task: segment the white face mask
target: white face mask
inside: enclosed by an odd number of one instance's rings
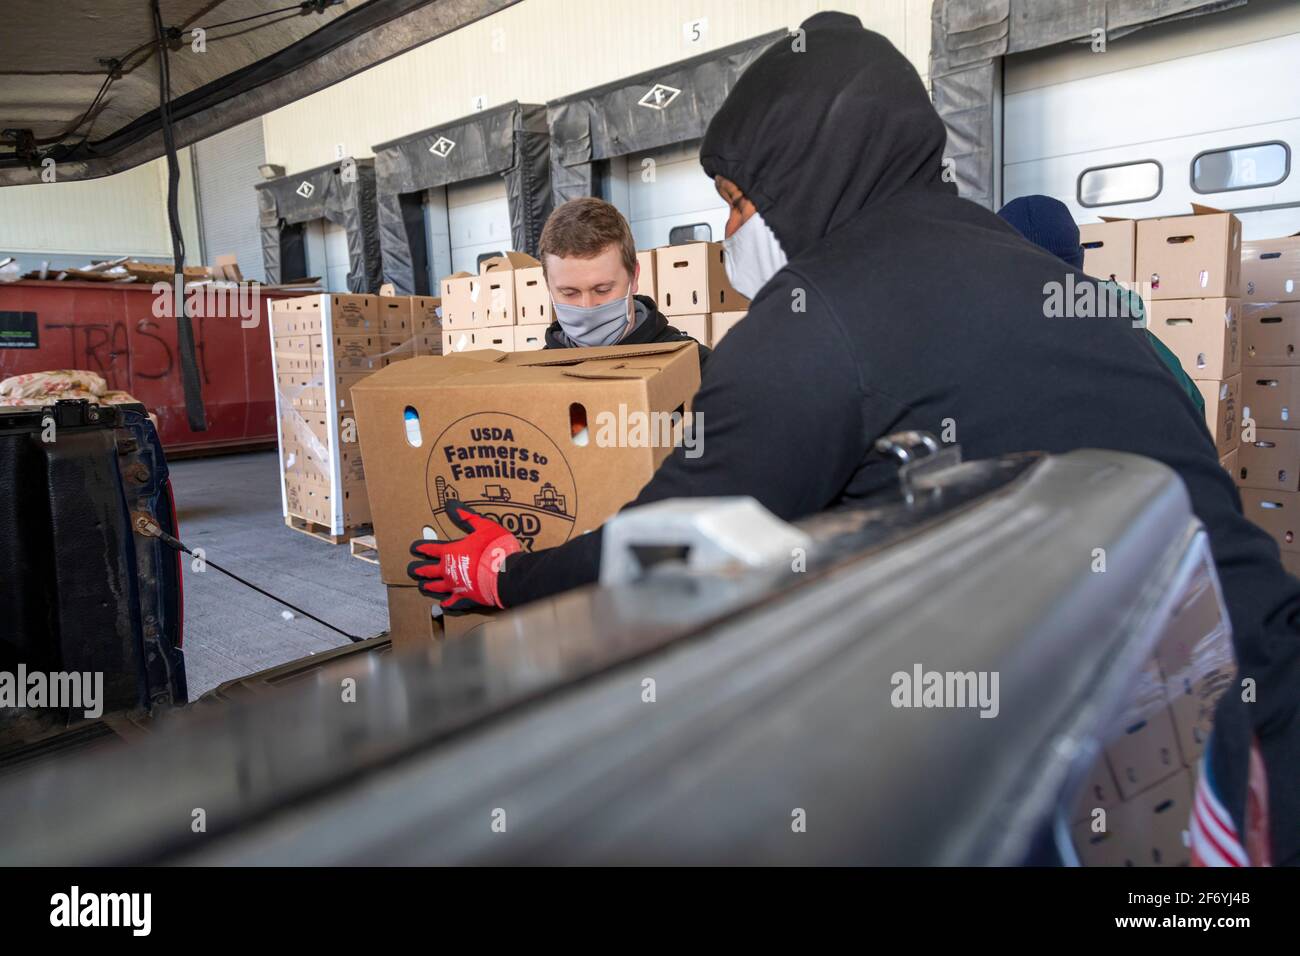
[[[763,220],[761,215],[756,209],[748,220],[731,235],[724,240],[724,259],[726,272],[734,288],[748,298],[753,299],[766,283],[787,264],[788,260],[773,232]]]
[[[632,292],[630,284],[627,295],[595,306],[583,307],[557,303],[552,299],[554,314],[565,334],[575,345],[583,347],[595,347],[615,344],[628,332],[632,306]]]

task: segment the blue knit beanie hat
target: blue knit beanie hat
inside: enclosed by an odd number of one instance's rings
[[[1084,256],[1078,227],[1066,205],[1054,198],[1042,195],[1030,195],[1011,200],[997,214],[1022,234],[1025,238],[1076,268],[1082,269]]]

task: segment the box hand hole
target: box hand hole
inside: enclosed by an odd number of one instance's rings
[[[574,402],[569,406],[570,431],[572,443],[584,448],[589,442],[589,435],[586,409],[582,404]]]
[[[404,421],[406,441],[413,447],[422,447],[422,438],[419,415],[418,411],[412,406],[407,406],[404,411]]]

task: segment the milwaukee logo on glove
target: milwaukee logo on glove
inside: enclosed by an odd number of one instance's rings
[[[527,551],[553,547],[603,523],[641,490],[673,447],[665,442],[614,444],[598,441],[599,423],[612,416],[637,414],[682,423],[699,384],[698,350],[692,342],[509,353],[488,350],[409,359],[376,372],[352,388],[383,581],[388,585],[410,586],[411,541],[459,539],[468,535],[461,505],[508,530]],[[473,584],[477,572],[458,558],[442,574],[448,585]]]

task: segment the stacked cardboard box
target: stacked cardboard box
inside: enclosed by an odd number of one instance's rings
[[[540,354],[480,350],[412,361],[384,369],[355,388],[360,437],[370,469],[367,484],[382,579],[389,587],[390,629],[396,645],[420,645],[438,633],[429,599],[420,597],[407,573],[410,542],[422,538],[451,539],[462,535],[446,516],[446,502],[454,497],[510,529],[528,551],[556,546],[604,522],[643,487],[680,437],[699,379],[698,351],[685,342],[564,350]],[[483,621],[479,616],[449,619],[448,637]]]
[[[283,511],[287,523],[326,535],[342,537],[371,520],[353,410],[352,387],[367,376],[391,363],[423,353],[435,353],[442,343],[437,331],[437,300],[425,297],[381,297],[369,295],[320,294],[274,301],[270,305],[270,335],[275,368]]]
[[[442,307],[442,354],[487,349],[511,352],[536,350],[543,348],[545,328],[551,323],[551,306],[539,262],[527,254],[507,251],[504,255],[486,260],[481,264],[479,276],[461,271],[445,278],[440,282]]]
[[[670,324],[705,345],[714,345],[745,315],[750,301],[733,288],[726,273],[723,244],[714,242],[692,242],[684,244],[662,247],[654,250],[656,302]]]
[[[1146,302],[1148,327],[1178,358],[1187,374],[1195,381],[1205,399],[1207,423],[1223,466],[1231,471],[1237,446],[1241,401],[1241,342],[1240,329],[1241,225],[1235,215],[1195,204],[1191,215],[1141,220],[1135,224],[1135,283]]]
[[[1240,447],[1236,472],[1246,516],[1271,533],[1281,547],[1283,562],[1291,573],[1300,575],[1300,419],[1300,275],[1300,235],[1243,243],[1242,269],[1243,379],[1243,414],[1247,430]]]
[[[637,260],[639,270],[637,294],[647,296],[658,303],[657,281],[656,274],[656,250],[652,249],[637,252]]]
[[[1080,241],[1084,250],[1083,272],[1096,278],[1113,281],[1129,290],[1134,289],[1136,249],[1136,224],[1134,220],[1103,217],[1101,222],[1080,225]]]

